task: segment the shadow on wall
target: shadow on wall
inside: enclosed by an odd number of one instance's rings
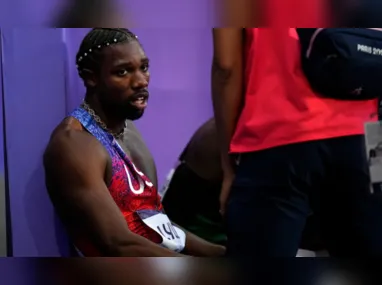
[[[23,203],[25,207],[26,218],[30,233],[31,233],[39,256],[52,256],[52,250],[46,246],[45,239],[50,239],[55,242],[59,251],[61,257],[71,257],[71,247],[68,240],[67,235],[57,215],[56,215],[52,209],[53,215],[47,215],[47,212],[40,210],[43,206],[45,209],[52,208],[52,204],[47,193],[45,185],[45,179],[43,165],[41,161],[36,167],[31,177],[28,182],[23,199]],[[45,230],[50,226],[54,224],[55,230],[53,231]],[[51,236],[44,239],[39,238],[43,233]]]

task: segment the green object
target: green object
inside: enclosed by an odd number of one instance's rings
[[[196,215],[194,219],[190,220],[188,224],[184,225],[184,228],[196,235],[208,241],[216,244],[225,245],[227,239],[222,222],[212,221],[214,220],[210,219],[200,214]]]

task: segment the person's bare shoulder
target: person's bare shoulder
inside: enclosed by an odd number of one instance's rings
[[[70,183],[72,177],[75,176],[84,179],[91,175],[95,176],[98,173],[103,179],[105,168],[107,164],[109,157],[105,149],[99,141],[83,129],[80,123],[73,118],[67,118],[59,124],[52,134],[43,157],[48,189],[50,191],[50,185],[55,184],[55,189],[62,188],[57,186]]]

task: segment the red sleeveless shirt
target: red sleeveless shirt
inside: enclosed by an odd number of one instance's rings
[[[319,96],[312,91],[302,71],[300,59],[300,47],[297,33],[294,28],[273,27],[275,28],[254,28],[246,29],[245,64],[245,105],[239,118],[235,132],[231,142],[230,151],[236,153],[251,152],[293,143],[354,135],[364,134],[364,122],[376,119],[374,115],[377,108],[377,101],[373,100],[356,102],[352,101],[338,101],[330,99],[325,99]]]
[[[101,129],[88,112],[81,108],[77,108],[70,115],[77,119],[87,130],[91,134],[103,145],[110,155],[112,167],[112,177],[108,187],[110,194],[124,217],[127,225],[131,232],[146,238],[155,243],[160,243],[162,239],[159,234],[146,225],[138,213],[144,211],[159,213],[163,212],[163,209],[160,197],[156,188],[143,173],[139,171],[133,163],[127,156],[117,142],[112,136]],[[89,257],[98,257],[103,255],[92,242],[92,238],[87,235],[89,234],[80,230],[72,237],[75,245],[82,255]]]

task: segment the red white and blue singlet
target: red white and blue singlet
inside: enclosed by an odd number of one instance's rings
[[[184,232],[172,225],[165,214],[161,203],[161,199],[156,188],[146,176],[140,171],[135,166],[112,135],[101,128],[91,115],[87,111],[82,108],[77,108],[69,115],[79,121],[86,130],[91,134],[103,145],[110,155],[112,162],[112,177],[110,183],[107,185],[111,195],[123,215],[130,230],[134,233],[150,240],[153,242],[178,252],[184,248],[185,240],[185,236]],[[101,256],[101,254],[86,236],[85,233],[74,238],[74,243],[77,249],[85,256]]]

